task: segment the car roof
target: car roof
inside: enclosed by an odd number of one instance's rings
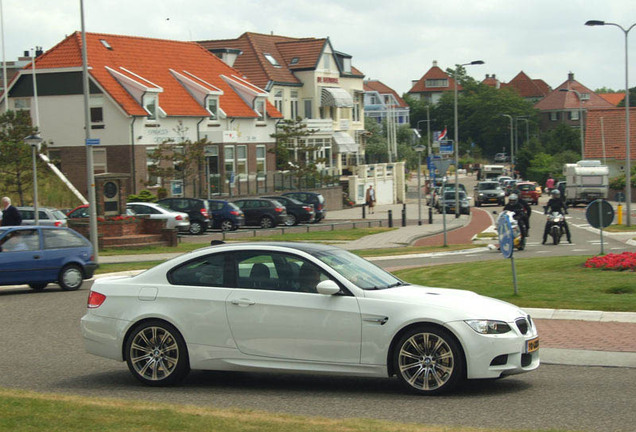
[[[294,249],[311,254],[317,252],[337,250],[343,250],[343,249],[330,245],[315,243],[289,242],[244,242],[246,243],[232,244],[225,243],[216,245],[211,247],[231,246],[232,248],[251,249],[256,249],[260,250],[275,247]]]

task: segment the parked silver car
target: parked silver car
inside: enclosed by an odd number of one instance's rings
[[[49,207],[38,207],[39,225],[46,226],[60,226],[67,227],[67,217],[63,212],[55,208]],[[17,208],[22,218],[22,225],[35,225],[35,216],[34,207],[30,206],[21,206]]]
[[[127,209],[133,210],[138,215],[146,215],[152,219],[161,219],[166,221],[166,228],[172,229],[176,229],[181,232],[185,232],[189,230],[190,226],[190,222],[188,214],[186,213],[174,211],[160,204],[147,202],[132,202],[126,204]]]

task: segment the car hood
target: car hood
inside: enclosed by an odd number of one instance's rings
[[[428,310],[437,309],[449,320],[480,319],[492,319],[512,322],[517,318],[528,315],[518,307],[509,303],[477,294],[471,291],[453,289],[429,287],[416,285],[409,285],[405,286],[381,290],[365,291],[365,297],[410,304],[416,306],[424,306]]]

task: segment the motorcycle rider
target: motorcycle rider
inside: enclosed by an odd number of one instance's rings
[[[526,213],[526,207],[520,201],[517,194],[511,193],[508,199],[508,204],[504,206],[503,210],[511,211],[515,213],[515,219],[518,221],[521,232],[524,237],[528,237],[529,222],[528,224],[529,207]]]
[[[557,189],[553,189],[551,192],[551,197],[547,204],[544,208],[544,214],[549,214],[553,212],[558,212],[564,215],[568,214],[567,207],[565,203],[561,198],[561,192]],[[545,244],[549,233],[550,225],[549,221],[546,221],[545,227],[544,231],[542,244]],[[564,217],[563,223],[567,238],[568,242],[571,244],[572,243],[569,228],[567,222]]]

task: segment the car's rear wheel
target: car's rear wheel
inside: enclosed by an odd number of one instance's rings
[[[44,282],[40,283],[31,283],[29,284],[30,288],[36,291],[41,291],[49,284],[47,283]]]
[[[74,264],[70,264],[62,268],[59,275],[58,282],[62,289],[70,291],[79,289],[83,282],[83,273],[82,269],[78,266]]]
[[[227,219],[224,219],[221,223],[220,227],[222,231],[229,231],[234,230],[234,224],[231,220]]]
[[[191,221],[190,227],[189,230],[190,234],[196,235],[200,235],[204,233],[204,231],[202,223],[198,221]]]
[[[163,386],[175,384],[184,378],[189,373],[189,362],[187,348],[183,338],[175,327],[165,322],[157,320],[152,320],[140,324],[132,330],[125,343],[126,362],[133,376],[143,383],[152,386]]]
[[[275,226],[274,222],[270,217],[266,216],[264,216],[260,221],[260,227],[264,229],[271,228]]]
[[[456,386],[462,377],[465,365],[461,350],[455,338],[447,331],[438,327],[427,325],[422,325],[411,328],[403,335],[396,345],[394,353],[394,369],[402,385],[410,391],[425,395],[437,395],[448,391]]]

